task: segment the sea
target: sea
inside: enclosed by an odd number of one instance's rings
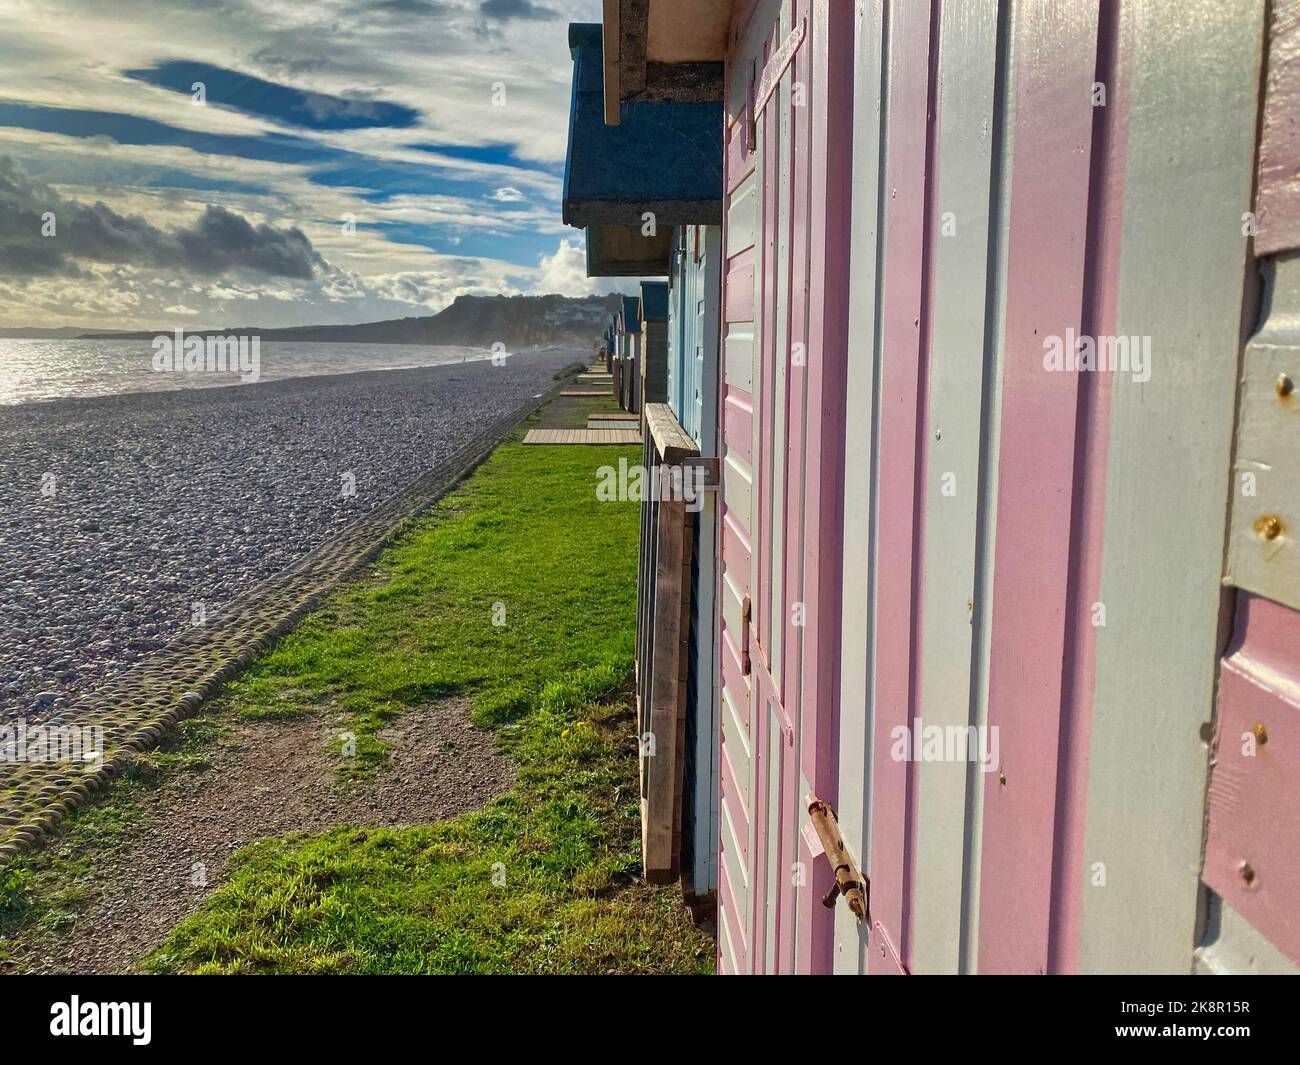
[[[255,375],[233,370],[157,369],[153,340],[11,339],[0,337],[0,406],[70,398],[215,387],[307,376],[338,374],[367,370],[402,369],[490,359],[493,352],[482,348],[443,346],[306,342],[260,342]]]

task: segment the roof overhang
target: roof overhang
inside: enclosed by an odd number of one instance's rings
[[[722,101],[724,85],[724,62],[728,44],[734,0],[603,0],[605,118],[613,126],[621,121],[621,104],[634,100],[687,101]]]
[[[585,231],[587,273],[589,277],[606,277],[667,276],[669,272],[672,229],[658,230],[654,236],[643,237],[640,229],[610,224],[589,225]]]
[[[602,27],[596,24],[571,24],[568,38],[574,61],[574,82],[562,206],[564,223],[587,230],[588,273],[592,276],[667,276],[672,228],[679,225],[721,223],[722,214],[723,113],[720,100],[679,102],[642,100],[621,104],[621,124],[611,127],[604,122]]]

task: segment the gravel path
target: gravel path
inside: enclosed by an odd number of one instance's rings
[[[0,718],[43,719],[139,661],[258,581],[278,571],[444,459],[477,428],[505,415],[553,384],[553,374],[586,353],[559,351],[516,355],[500,367],[489,362],[296,379],[228,388],[128,395],[0,408]]]
[[[96,974],[129,972],[226,879],[228,860],[235,851],[259,839],[300,831],[318,832],[342,824],[361,827],[426,824],[476,809],[508,790],[516,776],[513,764],[496,748],[494,734],[470,725],[468,699],[448,698],[409,712],[379,735],[389,746],[390,765],[376,776],[343,789],[336,780],[337,756],[329,750],[340,724],[321,717],[241,724],[214,749],[210,767],[200,774],[180,773],[151,795],[119,844],[95,856],[92,880],[81,888],[92,896],[72,927],[57,936],[33,928],[11,945],[15,960],[0,966],[0,973],[55,973]]]

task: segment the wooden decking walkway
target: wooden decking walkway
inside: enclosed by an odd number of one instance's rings
[[[629,428],[588,429],[566,428],[530,429],[522,442],[526,445],[535,444],[558,445],[627,445],[642,443],[639,429]]]
[[[590,388],[588,389],[564,389],[558,394],[562,397],[586,397],[606,399],[611,397],[609,391],[598,389]]]

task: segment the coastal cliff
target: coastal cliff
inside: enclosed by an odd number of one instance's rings
[[[186,330],[187,335],[256,335],[266,341],[383,343],[487,347],[499,342],[511,349],[576,344],[586,347],[606,327],[609,315],[620,307],[621,296],[611,295],[571,298],[558,295],[532,296],[461,296],[436,315],[405,318],[353,325],[327,325],[269,329],[249,327]],[[83,333],[84,339],[150,339],[171,329],[130,333]]]

